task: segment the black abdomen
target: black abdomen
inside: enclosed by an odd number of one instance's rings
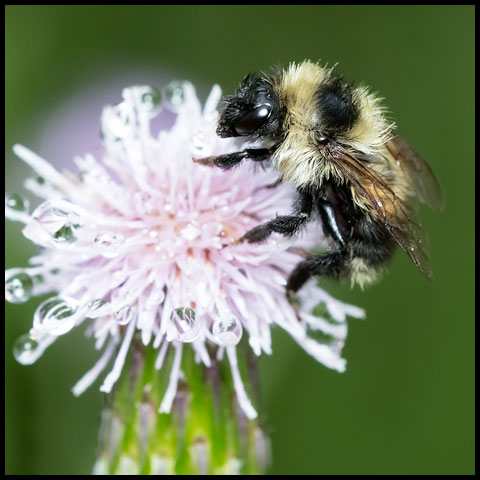
[[[358,207],[353,201],[351,194],[351,187],[347,184],[339,185],[330,180],[317,193],[317,204],[326,235],[332,238],[339,250],[345,251],[346,261],[356,258],[361,258],[369,266],[374,268],[380,266],[390,259],[396,247],[396,243],[382,222],[376,221],[370,218],[365,211]],[[330,205],[336,222],[337,232],[334,231],[335,227],[327,217],[325,210],[325,204]],[[341,234],[341,240],[337,237]]]

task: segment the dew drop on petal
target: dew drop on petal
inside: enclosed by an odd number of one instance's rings
[[[140,98],[140,108],[144,111],[150,113],[157,113],[160,111],[162,104],[162,96],[160,91],[154,87],[148,86],[143,86],[139,88]]]
[[[75,231],[82,226],[83,222],[78,213],[70,209],[67,204],[56,205],[49,201],[45,201],[36,208],[32,214],[33,218],[45,233],[58,244],[70,244],[76,241]]]
[[[97,318],[111,313],[111,307],[109,303],[105,300],[103,298],[99,298],[92,301],[88,304],[87,309],[87,316],[90,318]]]
[[[16,361],[23,365],[28,365],[34,363],[35,357],[32,358],[32,354],[35,352],[39,345],[37,341],[30,334],[25,334],[18,338],[14,345],[13,350],[13,354]]]
[[[224,346],[229,346],[238,344],[242,336],[243,330],[241,323],[233,314],[229,314],[218,318],[213,324],[212,329],[212,333],[215,339],[219,345]]]
[[[165,103],[167,108],[173,111],[177,111],[183,104],[185,100],[185,89],[186,81],[178,80],[174,80],[164,87],[163,94]]]
[[[119,249],[124,239],[123,235],[105,231],[100,233],[95,237],[94,242],[94,248],[98,251],[104,256],[108,258],[113,258],[119,254]]]
[[[114,313],[114,317],[118,325],[125,325],[130,323],[134,319],[136,315],[136,311],[134,307],[130,305],[125,305],[125,306],[121,308],[121,309]]]
[[[171,327],[170,331],[174,339],[184,342],[192,342],[199,335],[202,325],[201,321],[194,309],[186,307],[181,307],[176,309],[172,312],[170,317]]]
[[[35,209],[32,215],[35,219],[41,223],[47,223],[50,221],[54,221],[66,223],[70,223],[78,227],[82,225],[82,221],[79,214],[75,210],[74,205],[64,202],[58,203],[49,201],[45,201]]]
[[[54,235],[65,223],[65,215],[61,214],[59,210],[54,207],[50,201],[45,201],[36,208],[32,214],[32,216],[49,234]]]
[[[60,228],[53,236],[55,242],[59,244],[70,244],[74,243],[77,239],[74,233],[74,228],[72,224],[66,224]]]
[[[14,217],[16,213],[27,213],[28,215],[29,209],[29,204],[28,200],[19,195],[20,194],[12,193],[10,194],[5,194],[5,216],[8,218]]]
[[[34,283],[32,277],[25,272],[15,269],[9,270],[6,271],[5,286],[5,300],[11,303],[23,303],[29,300],[32,295]]]
[[[100,122],[100,132],[103,139],[114,141],[119,141],[131,133],[133,122],[132,113],[130,108],[125,101],[120,103],[120,104],[114,107],[110,106],[104,107]]]
[[[75,325],[76,318],[75,314],[77,309],[65,300],[59,297],[51,297],[40,304],[36,311],[35,310],[33,325],[35,329],[42,330],[54,336],[62,335],[70,331]]]

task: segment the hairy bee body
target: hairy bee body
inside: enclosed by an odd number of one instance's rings
[[[248,75],[233,96],[224,96],[217,133],[223,137],[243,137],[265,143],[265,147],[203,160],[204,164],[213,164],[225,169],[230,168],[246,158],[261,162],[270,158],[281,175],[281,179],[292,183],[298,191],[298,203],[292,215],[276,218],[247,232],[239,241],[259,242],[275,232],[291,236],[303,227],[318,211],[326,236],[332,240],[332,247],[328,253],[309,257],[298,265],[289,278],[287,289],[294,293],[313,275],[350,278],[352,284],[364,285],[373,282],[393,254],[396,246],[400,245],[425,275],[431,276],[425,239],[415,220],[414,199],[419,200],[433,208],[439,208],[442,201],[440,188],[429,166],[410,149],[406,143],[394,134],[394,125],[387,120],[381,99],[362,86],[356,87],[346,82],[332,70],[306,60],[263,76]]]
[[[386,147],[387,141],[393,137],[394,124],[387,121],[380,99],[363,87],[354,88],[344,83],[332,70],[325,69],[308,61],[298,65],[294,65],[272,78],[272,84],[286,110],[283,126],[284,139],[273,155],[277,167],[282,174],[284,180],[292,182],[299,188],[309,188],[321,185],[328,179],[333,178],[340,184],[345,181],[345,177],[339,168],[321,153],[324,146],[317,139],[325,138],[325,131],[350,153],[361,152],[365,157],[380,158],[386,160],[372,162],[369,167],[387,179],[389,185],[403,201],[414,195],[402,170]],[[327,115],[322,115],[322,107],[319,93],[330,87],[331,91],[339,90],[343,93],[342,102],[330,101],[330,117],[334,117],[336,112],[342,109],[341,121],[336,117],[330,120]],[[371,213],[371,208],[359,199],[353,190],[352,195],[359,207]]]
[[[357,195],[354,188],[347,182],[338,167],[320,154],[324,147],[321,140],[327,132],[352,153],[358,150],[366,155],[383,157],[386,162],[373,162],[371,167],[384,177],[397,196],[405,202],[413,196],[408,181],[385,145],[392,136],[393,124],[388,123],[379,98],[369,92],[363,87],[353,88],[340,82],[332,70],[328,70],[310,62],[305,62],[299,65],[293,65],[272,79],[272,84],[286,110],[283,126],[285,138],[273,155],[273,159],[284,180],[292,182],[297,188],[312,190],[317,198],[327,200],[333,207],[342,238],[348,238],[350,265],[348,273],[352,284],[363,286],[377,279],[379,268],[387,262],[394,252],[395,244],[382,222],[376,219],[375,211]],[[340,90],[344,94],[339,108],[334,100],[329,104],[333,119],[329,122],[328,116],[322,114],[322,107],[319,93],[328,89],[334,92]],[[323,221],[325,233],[331,237],[328,223]],[[340,122],[335,115],[335,109],[343,111]],[[342,277],[342,266],[332,272]]]

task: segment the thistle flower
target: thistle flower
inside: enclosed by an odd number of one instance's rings
[[[270,170],[253,171],[248,164],[228,172],[195,164],[191,159],[227,153],[239,149],[236,140],[218,138],[215,133],[220,87],[214,86],[203,109],[190,82],[172,82],[162,92],[147,86],[125,88],[122,103],[103,109],[100,124],[104,147],[101,160],[89,154],[74,159],[78,172],[60,172],[26,147],[15,145],[13,151],[39,175],[26,181],[25,187],[43,200],[30,214],[27,200],[13,193],[5,196],[5,216],[24,223],[23,235],[42,248],[27,267],[5,271],[5,299],[16,304],[53,291],[53,296],[42,302],[35,311],[32,329],[15,343],[14,355],[21,364],[33,364],[54,341],[83,324],[101,353],[97,362],[73,387],[73,394],[80,395],[113,363],[99,390],[109,394],[120,377],[134,338],[153,352],[155,370],[163,369],[168,352],[173,352],[168,384],[157,409],[161,413],[170,413],[182,374],[182,358],[186,348],[193,350],[195,362],[211,367],[213,350],[217,358],[227,357],[238,405],[249,420],[258,416],[244,385],[237,360],[237,346],[243,336],[256,356],[272,353],[270,329],[275,324],[287,331],[301,347],[325,366],[342,372],[346,368],[341,353],[347,332],[346,316],[363,317],[362,309],[339,302],[311,281],[300,291],[296,305],[289,302],[285,295],[286,278],[302,257],[302,252],[323,240],[317,232],[289,240],[273,234],[265,243],[231,245],[248,230],[291,209],[291,188],[284,183],[272,188],[277,176]],[[163,108],[176,113],[176,121],[170,131],[151,132]],[[324,304],[324,315],[313,314],[315,306]]]

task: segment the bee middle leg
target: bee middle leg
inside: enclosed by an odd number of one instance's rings
[[[297,209],[298,213],[291,215],[280,216],[252,229],[240,238],[238,242],[248,241],[250,243],[255,243],[265,240],[270,234],[274,232],[289,236],[295,234],[301,227],[305,225],[311,216],[313,205],[313,199],[310,193],[303,191],[299,191],[299,205]]]

